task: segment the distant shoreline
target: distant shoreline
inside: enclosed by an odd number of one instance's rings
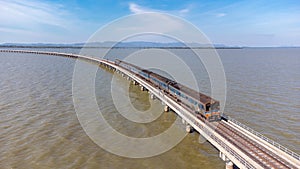
[[[151,47],[152,46],[138,47],[134,46],[128,47],[121,46],[121,47],[116,46],[116,47],[95,46],[77,46],[59,45],[57,46],[53,45],[47,46],[49,45],[43,45],[39,46],[33,45],[0,45],[0,48],[76,48],[74,49],[88,48],[111,49],[109,48],[118,49],[245,49],[250,48],[248,49],[253,49],[258,48],[256,49],[267,48],[300,48],[300,47],[294,46],[296,47],[172,47],[174,46],[166,47],[155,47],[157,46]]]
[[[241,49],[244,47],[106,47],[88,46],[54,46],[10,46],[0,45],[0,48],[102,48],[107,49],[111,48],[118,49],[146,49],[150,48],[165,49]]]

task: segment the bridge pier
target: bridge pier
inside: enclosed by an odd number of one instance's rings
[[[169,112],[170,110],[170,108],[167,104],[166,106],[165,104],[164,109],[165,112]]]
[[[156,98],[154,94],[150,93],[150,98],[153,100]]]
[[[227,161],[226,163],[226,167],[224,168],[229,169],[233,169],[233,163],[231,161]]]
[[[133,84],[136,85],[138,85],[138,82],[134,80],[133,79]]]
[[[192,133],[193,131],[193,127],[188,124],[186,126],[186,132],[188,133]]]
[[[225,169],[233,169],[233,163],[227,158],[225,154],[220,151],[219,156],[224,162],[225,160]]]
[[[141,86],[140,90],[143,91],[145,91],[145,87],[143,86]]]
[[[182,124],[186,124],[185,120],[182,118]]]
[[[219,157],[224,161],[228,161],[229,160],[224,153],[220,151],[219,153]]]

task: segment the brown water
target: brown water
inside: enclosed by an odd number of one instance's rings
[[[40,55],[0,53],[0,164],[0,168],[224,168],[224,162],[219,159],[217,150],[207,142],[199,145],[197,132],[190,134],[179,144],[168,152],[151,158],[139,159],[124,158],[107,152],[94,143],[85,133],[79,123],[74,109],[72,97],[72,78],[75,61],[74,59]],[[244,49],[242,50],[218,50],[226,71],[228,89],[227,92],[226,113],[293,150],[300,153],[300,115],[299,111],[300,105],[300,49]],[[128,122],[117,113],[109,97],[106,96],[112,73],[99,69],[96,80],[96,93],[98,103],[104,106],[107,111],[105,116],[110,119],[113,126],[122,132],[132,136],[141,137],[155,135],[169,127],[174,121],[176,117],[173,113],[164,113],[152,124],[138,125]],[[131,100],[137,109],[147,109],[149,105],[148,94],[142,93],[137,86],[130,86]],[[209,93],[209,82],[202,82],[208,77],[204,74],[199,80],[203,87],[203,91]],[[78,49],[38,49],[41,50],[55,50],[78,53]],[[113,54],[125,55],[131,51],[122,49],[113,52]],[[120,79],[120,89],[126,80]],[[173,52],[184,53],[183,50]]]

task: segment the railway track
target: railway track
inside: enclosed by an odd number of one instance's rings
[[[236,130],[229,126],[226,121],[220,121],[217,126],[215,125],[216,126],[211,125],[212,128],[213,126],[216,130],[215,131],[229,141],[238,148],[253,159],[256,162],[265,168],[272,168],[276,169],[278,168],[282,169],[289,168],[294,168],[296,169],[296,167],[291,165],[279,156],[270,151],[262,146],[258,144],[253,140]]]
[[[212,123],[207,122],[206,120],[194,113],[192,113],[193,115],[198,117],[201,121],[205,123],[213,129],[217,129],[215,131],[226,139],[241,150],[243,152],[250,157],[256,162],[265,168],[276,169],[297,169],[297,167],[291,165],[279,156],[257,143],[237,130],[229,126],[226,121],[223,121]],[[190,108],[180,102],[179,103],[180,105],[187,109],[189,109]],[[167,95],[175,100],[174,96],[173,96],[168,93],[164,93],[167,94]],[[191,109],[190,112],[194,112]]]

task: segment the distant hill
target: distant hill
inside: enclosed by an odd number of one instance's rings
[[[101,42],[81,43],[62,44],[42,43],[6,43],[0,44],[0,47],[11,47],[32,48],[67,48],[65,47],[74,48],[90,47],[93,48],[112,48],[110,47],[119,48],[214,48],[212,47],[219,48],[242,48],[240,47],[231,47],[221,44],[215,44],[213,45],[209,44],[189,43],[186,44],[178,42],[167,43],[151,42],[140,41],[130,42],[118,42],[120,43],[113,42],[107,41],[109,42]]]

